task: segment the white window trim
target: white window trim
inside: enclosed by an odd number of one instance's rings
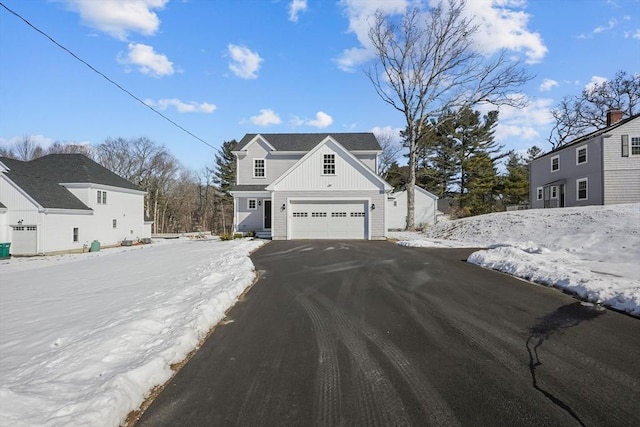
[[[258,206],[256,198],[251,198],[247,199],[247,209],[250,210],[257,210],[257,206]],[[251,205],[251,201],[255,202],[254,203],[254,207],[252,209]]]
[[[542,187],[537,187],[536,192],[537,196],[537,200],[543,200],[544,192],[544,188]]]
[[[335,176],[336,174],[336,155],[332,153],[325,153],[327,154],[323,154],[322,171],[322,175],[325,176]],[[325,166],[327,165],[325,157],[326,155],[333,156],[333,163],[331,164],[333,167],[333,173],[325,173]]]
[[[558,187],[556,186],[551,186],[550,191],[550,198],[553,199],[557,199],[558,197]]]
[[[262,158],[254,158],[253,161],[253,168],[252,175],[253,173],[253,178],[260,179],[265,179],[267,174],[266,173],[266,159]],[[263,163],[263,168],[262,166],[263,172],[263,176],[257,176],[256,173],[256,162],[258,161],[262,161]]]
[[[634,140],[638,141],[639,145],[640,143],[640,137],[634,136],[630,136],[629,139],[629,157],[638,156],[640,156],[640,153],[636,154],[633,153],[633,151],[634,143],[633,145]]]
[[[586,144],[585,146],[577,147],[576,150],[576,165],[588,164],[588,150]],[[579,163],[579,153],[581,150],[585,150],[585,161],[581,163],[580,161]]]
[[[588,200],[588,188],[589,190],[588,183],[588,178],[581,178],[576,180],[576,199],[577,201],[581,201]],[[586,197],[584,198],[580,198],[579,195],[580,190],[579,189],[580,185],[578,185],[582,182],[586,182]]]
[[[550,167],[551,173],[554,173],[559,171],[560,169],[560,160],[559,155],[557,155],[550,158]],[[558,160],[557,165],[558,163],[558,168],[554,170],[553,167],[553,163],[554,159],[556,159]]]

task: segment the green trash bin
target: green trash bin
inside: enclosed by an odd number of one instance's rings
[[[94,240],[91,244],[90,248],[90,252],[98,252],[100,249],[100,242],[96,240]]]
[[[0,259],[6,259],[10,258],[10,247],[11,243],[0,243]]]

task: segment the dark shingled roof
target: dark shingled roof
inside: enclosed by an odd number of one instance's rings
[[[60,183],[87,183],[100,184],[141,191],[140,188],[105,168],[82,154],[52,154],[28,162],[0,157],[0,161],[10,168],[6,175],[44,208],[72,209],[91,210]]]
[[[261,136],[278,151],[310,151],[318,144],[328,136],[330,136],[349,151],[380,151],[381,147],[373,133],[298,133],[274,134],[260,133]],[[246,134],[239,143],[236,149],[238,151],[242,150],[257,134]]]

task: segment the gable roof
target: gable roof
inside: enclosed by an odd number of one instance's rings
[[[369,132],[361,133],[294,133],[246,134],[239,143],[235,151],[242,151],[259,135],[277,151],[283,151],[304,152],[309,151],[330,136],[345,148],[350,151],[381,151],[381,148],[374,134]]]
[[[339,142],[334,139],[332,135],[328,134],[323,140],[315,146],[293,165],[283,173],[274,181],[265,188],[269,191],[273,191],[275,187],[294,171],[323,146],[330,142],[334,143],[337,149],[336,153],[342,152],[344,156],[348,157],[362,168],[363,175],[367,175],[377,182],[383,187],[385,191],[389,191],[393,188],[387,182],[366,166]]]
[[[543,154],[533,159],[536,160],[558,152],[563,150],[569,147],[579,144],[597,137],[626,124],[636,119],[640,118],[640,113],[619,121],[612,125],[595,131],[583,136],[577,138],[568,143],[561,146],[555,149]]]
[[[139,187],[110,171],[82,154],[53,154],[36,159],[27,162],[8,158],[0,157],[0,161],[10,170],[5,172],[7,176],[37,203],[44,208],[91,210],[67,189],[61,183],[86,183],[99,184],[141,191]]]

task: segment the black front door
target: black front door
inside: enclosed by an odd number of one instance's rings
[[[263,204],[263,209],[264,209],[263,213],[264,221],[264,229],[271,229],[271,204],[272,206],[271,200],[265,200]]]

